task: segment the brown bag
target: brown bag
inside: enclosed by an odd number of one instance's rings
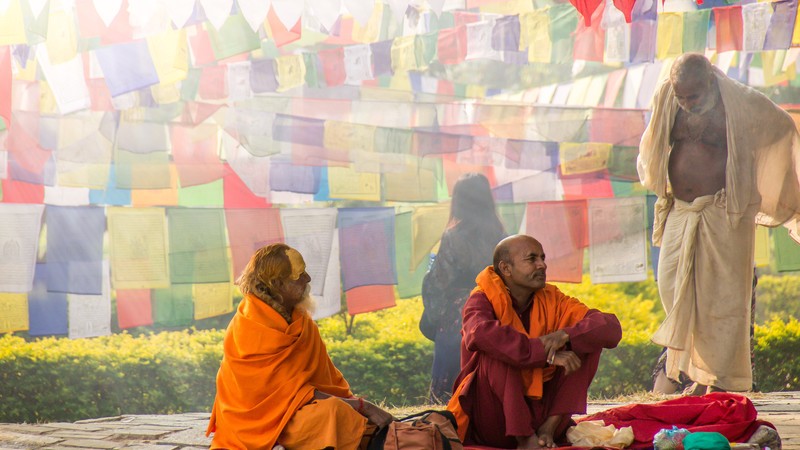
[[[456,431],[457,427],[455,418],[451,412],[430,410],[415,414],[390,423],[388,427],[381,430],[373,439],[369,446],[369,450],[463,450],[463,446],[459,439]]]

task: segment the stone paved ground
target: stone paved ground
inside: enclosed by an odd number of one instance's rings
[[[65,450],[91,449],[164,450],[187,450],[208,448],[210,441],[204,434],[208,421],[209,413],[189,413],[172,415],[126,415],[115,417],[85,420],[73,423],[17,424],[0,424],[0,450],[15,449],[42,449]],[[783,449],[800,449],[800,392],[786,392],[785,393],[753,394],[751,397],[758,410],[760,419],[770,421],[776,426],[783,441]],[[617,403],[592,402],[589,408],[589,414],[622,404]]]

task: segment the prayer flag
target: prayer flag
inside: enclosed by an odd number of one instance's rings
[[[424,259],[414,267],[412,261],[412,251],[411,253],[413,239],[412,222],[412,211],[395,215],[395,240],[397,276],[398,277],[397,288],[399,298],[409,298],[417,296],[421,294],[421,287],[423,278],[428,269],[428,260]]]
[[[743,30],[742,5],[736,5],[734,6],[722,7],[714,8],[713,11],[715,16],[716,36],[716,52],[720,53],[733,50],[743,51]]]
[[[334,231],[332,235],[331,249],[326,270],[322,295],[316,298],[317,302],[316,309],[312,317],[317,320],[337,314],[341,309],[342,292],[341,287],[340,253],[339,246],[338,233]],[[312,280],[312,291],[316,281]]]
[[[223,191],[224,205],[226,209],[233,208],[265,208],[270,206],[270,203],[263,197],[255,195],[229,165],[225,164],[224,167],[225,174],[223,178]]]
[[[251,60],[250,76],[251,90],[255,93],[275,92],[278,87],[278,83],[274,64],[274,60],[268,59]]]
[[[169,286],[169,271],[166,232],[166,222],[163,208],[140,208],[132,209],[131,208],[107,208],[107,214],[113,282],[116,289],[165,288]]]
[[[0,246],[3,256],[0,260],[0,292],[29,292],[32,288],[35,265],[38,249],[41,220],[44,206],[2,203],[0,207]],[[3,193],[6,202],[7,191],[4,186]]]
[[[592,142],[600,142],[626,146],[638,146],[640,140],[645,128],[645,122],[644,113],[639,110],[630,110],[606,108],[594,108],[591,113],[591,120],[589,126],[589,140]]]
[[[226,19],[220,28],[216,28],[212,27],[208,29],[208,35],[214,56],[219,61],[237,55],[255,50],[260,49],[260,40],[257,32],[252,29],[247,23],[246,19],[242,13],[228,15],[230,12],[225,12]]]
[[[587,28],[592,26],[592,20],[597,20],[595,13],[598,8],[606,2],[603,0],[570,0],[570,3],[580,12],[584,19],[584,23]],[[602,14],[599,15],[602,17]]]
[[[683,52],[704,52],[708,44],[708,31],[710,14],[711,10],[702,10],[685,12],[683,16]]]
[[[177,190],[177,205],[184,207],[216,207],[221,208],[224,204],[224,189],[222,180],[217,180],[209,183],[186,187],[179,187]]]
[[[741,10],[743,25],[743,51],[750,52],[761,51],[764,49],[764,45],[768,29],[769,28],[773,11],[771,3],[754,3],[752,4],[743,5]]]
[[[340,47],[337,48],[324,50],[318,52],[318,56],[321,62],[326,85],[329,87],[336,86],[343,84],[346,77],[344,61],[344,49]]]
[[[579,22],[576,28],[575,34],[574,51],[574,59],[578,59],[602,62],[605,45],[605,30],[602,26],[602,20],[605,4],[604,0],[598,0],[599,6],[595,6],[596,9],[589,11],[591,18],[584,15],[584,22]],[[584,1],[591,2],[597,0],[570,0],[573,1]]]
[[[131,191],[127,189],[117,189],[116,184],[115,166],[112,163],[109,167],[108,181],[104,190],[91,190],[89,196],[89,200],[91,204],[99,205],[118,206],[131,205]]]
[[[677,12],[665,12],[658,15],[656,57],[659,59],[666,59],[680,55],[683,51],[683,44],[684,26],[683,13]]]
[[[313,167],[294,165],[288,162],[272,161],[270,168],[270,176],[269,178],[271,191],[288,191],[292,192],[312,194],[317,192],[319,188],[320,171],[318,167]]]
[[[797,15],[798,2],[794,0],[777,0],[771,3],[774,9],[767,32],[764,46],[764,50],[776,50],[789,48],[792,44],[792,37],[795,26],[795,19]]]
[[[395,260],[394,241],[394,208],[340,208],[338,217],[337,226],[339,230],[343,286],[346,291],[360,286],[377,285],[393,285],[397,283],[397,276],[394,264]]]
[[[440,63],[448,65],[458,64],[465,60],[467,52],[467,43],[466,26],[459,26],[454,28],[443,30],[438,34],[437,43],[437,54]]]
[[[491,43],[493,49],[503,51],[517,51],[520,47],[520,19],[518,15],[508,15],[497,19],[492,30]]]
[[[279,85],[277,89],[278,92],[283,92],[299,86],[303,85],[305,77],[305,68],[304,61],[301,55],[287,55],[276,58],[277,78]]]
[[[641,21],[634,21],[631,25],[631,51],[629,61],[633,63],[651,62],[655,57],[657,34],[657,22],[654,20],[643,20]]]
[[[769,228],[762,226],[757,226],[755,232],[755,252],[754,259],[756,267],[764,267],[769,266],[770,260],[770,232]]]
[[[611,144],[599,143],[576,143],[562,142],[559,149],[560,155],[560,165],[561,173],[566,176],[595,172],[606,169],[610,156]]]
[[[48,292],[48,277],[46,264],[37,264],[36,266],[32,290],[28,295],[29,335],[34,336],[59,335],[66,335],[68,331],[67,293]]]
[[[172,283],[212,283],[230,280],[227,253],[227,244],[223,211],[219,209],[180,209],[170,208],[167,212],[169,231],[169,246],[170,278]]]
[[[347,167],[330,167],[328,170],[328,187],[330,198],[335,199],[363,200],[368,201],[380,201],[381,196],[380,181],[380,174],[376,173],[372,173],[358,172],[351,168]]]
[[[29,330],[28,303],[27,293],[8,293],[0,292],[0,333],[8,333],[16,331]]]
[[[5,124],[5,128],[11,125],[12,97],[11,95],[12,81],[11,46],[0,47],[0,118],[4,119]]]
[[[194,320],[199,320],[229,313],[233,311],[233,300],[232,285],[228,282],[223,283],[204,283],[192,285],[192,293],[194,301]]]
[[[158,325],[172,327],[185,327],[191,325],[194,317],[194,308],[192,294],[192,285],[188,284],[177,284],[165,289],[154,289],[151,293],[153,322]]]
[[[68,310],[68,335],[69,339],[101,336],[111,334],[111,302],[109,268],[108,262],[104,261],[102,267],[102,295],[94,295],[67,294]]]
[[[362,313],[371,312],[396,306],[395,299],[394,287],[390,285],[366,285],[364,286],[356,287],[345,292],[348,312],[351,316]]]
[[[49,291],[82,294],[102,294],[102,269],[103,237],[106,227],[105,209],[94,207],[68,207],[48,206],[46,210],[47,236],[47,286]]]
[[[264,246],[284,241],[280,213],[279,209],[226,209],[225,214],[232,258],[234,279],[238,277],[242,272],[255,251]]]
[[[426,260],[429,256],[432,250],[441,239],[441,237],[446,228],[450,218],[450,204],[445,204],[427,207],[419,207],[415,209],[412,218],[412,237],[413,241],[412,252],[412,257],[410,262],[409,269],[413,269]]]
[[[319,296],[325,292],[326,287],[325,282],[328,271],[329,257],[332,250],[337,213],[336,208],[324,208],[320,209],[281,209],[280,213],[285,242],[302,254],[306,263],[306,271],[311,277],[312,294]]]
[[[145,40],[137,40],[111,46],[101,47],[95,50],[96,55],[103,72],[106,83],[112,96],[116,96],[159,83],[158,75]]]
[[[116,304],[118,325],[120,329],[124,329],[153,324],[151,300],[151,291],[148,289],[140,289],[136,290],[116,290]]]
[[[523,50],[527,49],[529,62],[549,63],[551,61],[552,47],[550,24],[550,17],[548,13],[548,9],[544,8],[521,14],[520,15],[520,44],[519,49]]]
[[[582,278],[584,248],[588,245],[587,232],[587,209],[586,202],[582,200],[576,201],[558,202],[528,203],[526,213],[527,219],[525,233],[537,239],[542,245],[544,251],[547,255],[547,271],[548,281],[581,282]]]
[[[222,179],[223,174],[223,167],[219,157],[219,131],[217,125],[203,124],[193,127],[177,124],[173,124],[170,129],[170,139],[172,150],[172,156],[179,175],[181,187],[185,187],[203,184]]]
[[[789,234],[787,228],[781,226],[772,229],[773,247],[775,251],[775,258],[776,268],[779,272],[800,270],[800,246]]]
[[[608,283],[642,281],[647,278],[647,244],[645,234],[647,209],[644,197],[631,197],[627,198],[601,199],[589,200],[588,218],[589,232],[590,275],[593,283]]]

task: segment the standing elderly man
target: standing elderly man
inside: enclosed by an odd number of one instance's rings
[[[800,207],[798,179],[798,133],[790,116],[762,94],[729,78],[700,54],[684,54],[674,61],[669,79],[659,86],[654,97],[651,120],[641,140],[638,170],[642,184],[658,196],[653,227],[653,244],[661,247],[658,271],[658,287],[667,316],[653,337],[654,342],[667,348],[666,375],[674,381],[683,375],[695,382],[691,394],[702,395],[708,390],[745,391],[753,386],[749,346],[750,306],[753,278],[755,224],[774,226],[794,219]]]
[[[373,425],[383,426],[391,422],[392,416],[373,404],[353,396],[348,384],[329,358],[317,327],[310,315],[310,277],[305,270],[305,263],[300,253],[284,244],[274,244],[259,249],[251,259],[237,282],[244,297],[227,330],[224,340],[224,355],[217,377],[217,393],[207,433],[214,432],[211,448],[240,449],[271,449],[280,445],[290,449],[319,449],[356,450]]]
[[[546,283],[545,255],[540,243],[530,236],[516,235],[504,239],[494,249],[493,266],[489,266],[476,277],[476,286],[464,306],[461,351],[461,371],[456,380],[454,393],[447,408],[457,417],[459,437],[466,443],[504,448],[530,448],[555,447],[557,442],[562,442],[572,414],[586,413],[587,391],[597,369],[602,348],[614,348],[621,338],[622,331],[616,316],[588,308],[578,300],[565,295],[556,287]]]

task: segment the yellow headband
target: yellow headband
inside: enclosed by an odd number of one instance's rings
[[[290,278],[293,280],[297,280],[305,271],[306,266],[302,256],[297,250],[289,248],[285,253],[289,260],[291,265],[292,271]]]

